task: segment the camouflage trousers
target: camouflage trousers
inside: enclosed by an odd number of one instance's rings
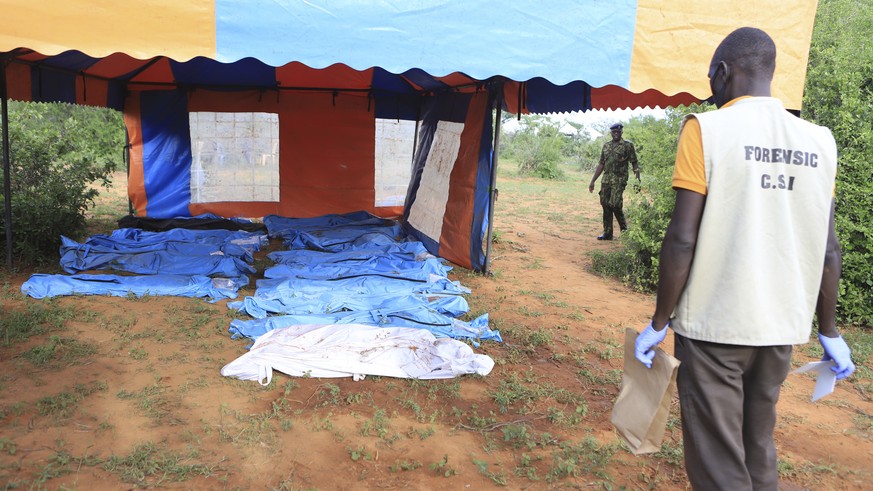
[[[603,224],[604,236],[609,237],[613,237],[613,216],[615,216],[621,230],[626,230],[627,226],[623,210],[623,193],[627,183],[612,185],[601,185],[600,194],[600,201],[603,211]]]

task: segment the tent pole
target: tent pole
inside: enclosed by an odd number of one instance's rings
[[[7,90],[7,80],[6,69],[8,62],[5,56],[0,62],[0,109],[2,120],[2,143],[3,149],[2,154],[4,181],[3,185],[4,195],[6,242],[7,246],[6,257],[6,261],[7,269],[11,271],[12,267],[12,257],[13,249],[12,238],[13,234],[12,219],[11,186],[11,171],[9,143],[8,103]]]
[[[419,132],[421,114],[422,98],[419,98],[419,103],[417,109],[416,119],[414,133],[411,164],[413,171],[415,164],[415,154],[417,150],[417,144]]]
[[[127,182],[129,182],[130,176],[130,148],[131,146],[129,137],[129,133],[126,123],[125,126],[125,145],[123,151],[123,160],[125,167]],[[133,215],[134,213],[132,201],[130,199],[129,193],[125,193],[127,194],[128,207],[129,215]]]
[[[489,186],[489,198],[488,221],[486,239],[485,266],[484,274],[491,274],[491,250],[493,234],[493,227],[494,209],[498,194],[496,186],[497,172],[499,156],[499,140],[501,128],[502,110],[502,100],[503,88],[501,83],[499,93],[496,99],[496,117],[492,154],[492,163]]]

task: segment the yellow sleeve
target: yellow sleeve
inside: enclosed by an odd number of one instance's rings
[[[680,133],[672,182],[672,187],[690,190],[705,195],[707,191],[701,132],[698,120],[692,116],[686,120]]]

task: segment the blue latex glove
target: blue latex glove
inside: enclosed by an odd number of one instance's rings
[[[655,331],[651,323],[637,336],[635,343],[635,357],[648,368],[651,368],[652,362],[656,352],[652,349],[664,340],[669,326],[669,322],[661,331]]]
[[[831,367],[831,370],[836,373],[836,378],[839,380],[847,377],[854,372],[855,366],[851,359],[851,351],[841,335],[835,338],[826,337],[819,333],[818,337],[825,353],[822,359],[824,361],[833,360],[837,366]]]

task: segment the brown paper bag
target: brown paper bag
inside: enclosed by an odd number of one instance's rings
[[[660,348],[655,349],[656,353],[651,368],[648,368],[635,358],[634,351],[637,332],[628,328],[625,335],[624,366],[621,391],[614,404],[611,421],[621,435],[625,439],[634,455],[657,452],[660,448],[666,426],[677,376],[679,360],[667,354]]]

